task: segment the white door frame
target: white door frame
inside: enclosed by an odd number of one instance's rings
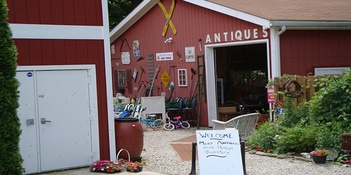
[[[40,71],[61,70],[87,70],[90,78],[89,87],[89,91],[90,111],[91,129],[92,153],[93,155],[92,160],[96,160],[100,159],[99,135],[98,116],[97,94],[96,71],[95,65],[47,65],[43,66],[19,66],[17,67],[17,71]]]
[[[218,47],[240,46],[241,45],[262,44],[266,44],[267,54],[267,69],[268,77],[270,77],[270,53],[269,40],[267,39],[262,39],[260,40],[256,40],[237,42],[224,43],[216,44],[205,45],[205,60],[206,80],[207,98],[208,120],[208,126],[212,127],[213,126],[212,119],[217,119],[218,112],[217,110],[218,108],[216,94],[217,94],[216,87],[216,72],[215,68],[214,49]]]

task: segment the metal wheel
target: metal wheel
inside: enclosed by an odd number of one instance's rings
[[[154,121],[154,124],[156,128],[161,128],[165,125],[162,124],[164,123],[162,119],[158,119]]]
[[[190,128],[190,123],[187,121],[182,121],[181,126],[182,128],[186,128],[186,129]]]
[[[163,127],[165,130],[169,131],[174,130],[175,127],[174,124],[170,123],[166,123]]]

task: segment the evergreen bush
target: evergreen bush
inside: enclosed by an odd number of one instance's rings
[[[19,94],[17,90],[19,85],[19,84],[16,78],[16,69],[17,65],[16,61],[17,57],[17,52],[16,48],[12,39],[12,34],[7,21],[7,10],[6,0],[1,0],[0,3],[0,84],[0,112],[1,116],[0,125],[0,174],[7,175],[18,175],[23,174],[22,162],[23,162],[22,158],[19,151],[19,140],[21,132],[19,119],[17,115],[18,102]]]

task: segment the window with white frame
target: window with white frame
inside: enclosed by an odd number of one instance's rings
[[[178,69],[178,85],[182,87],[187,86],[187,70],[185,69]]]

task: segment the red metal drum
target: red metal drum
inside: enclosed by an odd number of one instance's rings
[[[120,149],[125,149],[130,153],[130,157],[131,159],[136,158],[140,158],[143,147],[143,129],[138,119],[134,118],[118,118],[116,119],[115,120],[115,130],[116,148],[116,152],[117,154]],[[124,151],[122,151],[119,156],[118,158],[128,159],[128,154]]]

